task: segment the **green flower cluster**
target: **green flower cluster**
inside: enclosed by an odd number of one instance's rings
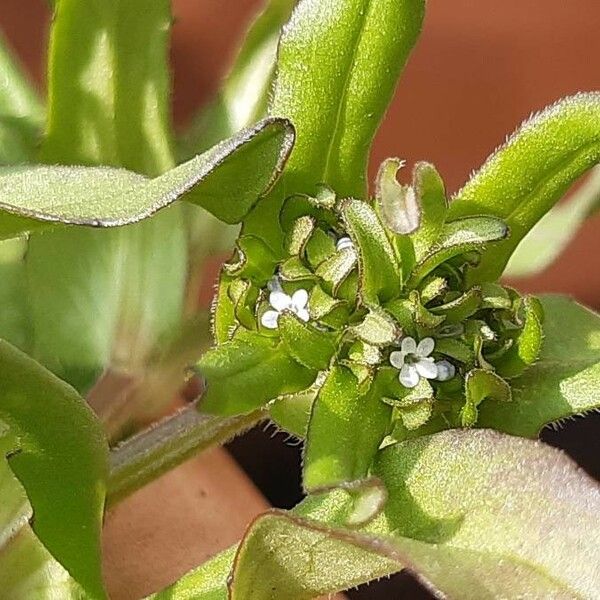
[[[537,359],[541,347],[543,315],[540,302],[494,282],[478,282],[472,272],[483,254],[493,250],[493,244],[509,237],[509,229],[499,217],[482,215],[448,220],[448,203],[442,180],[433,166],[423,162],[415,166],[412,186],[399,185],[396,176],[402,162],[393,158],[381,164],[374,202],[337,198],[333,190],[322,186],[314,196],[294,195],[285,200],[278,219],[284,235],[284,258],[279,259],[259,237],[241,234],[235,258],[224,267],[214,314],[215,336],[222,343],[203,357],[200,367],[210,384],[204,402],[209,410],[237,413],[235,394],[243,393],[247,410],[247,395],[256,395],[252,409],[279,398],[282,402],[275,412],[284,427],[303,434],[306,426],[288,426],[285,406],[292,406],[299,396],[310,402],[327,391],[327,380],[343,371],[360,397],[375,394],[389,409],[381,433],[395,439],[446,428],[476,425],[481,401],[511,401],[510,379],[518,376]],[[233,389],[234,374],[243,370],[244,374]]]

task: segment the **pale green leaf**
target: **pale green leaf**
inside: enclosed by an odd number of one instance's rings
[[[276,77],[269,112],[272,116],[284,116],[294,122],[298,135],[297,145],[281,182],[266,201],[260,203],[245,223],[249,231],[260,232],[275,249],[281,245],[281,231],[274,217],[280,210],[284,199],[292,193],[312,193],[319,184],[329,185],[339,197],[351,196],[362,199],[367,197],[366,173],[369,151],[372,140],[394,91],[397,80],[420,31],[424,12],[424,0],[303,0],[297,6],[284,30],[279,46]]]
[[[348,368],[341,366],[333,366],[329,372],[315,399],[309,424],[304,456],[303,484],[307,491],[332,486],[366,477],[371,463],[380,444],[387,432],[391,415],[391,408],[382,402],[379,388],[375,384],[365,393],[361,391],[356,377]]]
[[[90,0],[83,3],[77,0],[57,0],[50,39],[49,62],[49,100],[47,133],[42,149],[43,162],[88,165],[102,164],[125,168],[148,175],[159,174],[173,167],[169,98],[170,92],[170,74],[168,70],[168,44],[172,17],[169,0]]]
[[[384,229],[375,211],[365,202],[359,200],[347,199],[342,202],[339,209],[348,232],[352,239],[358,256],[360,287],[360,292],[365,303],[377,305],[379,300],[385,301],[397,295],[400,289],[401,281],[398,265],[391,245]]]
[[[100,538],[108,464],[108,449],[100,424],[83,400],[71,387],[56,378],[30,358],[5,342],[0,342],[0,417],[9,427],[15,442],[10,449],[9,465],[24,487],[33,509],[32,529],[45,546],[92,598],[104,598],[101,573]]]
[[[473,281],[494,281],[501,275],[512,253],[526,234],[580,176],[600,160],[600,92],[579,94],[562,100],[540,112],[524,123],[487,161],[483,166],[455,196],[450,206],[450,218],[484,214],[495,215],[503,219],[511,229],[511,236],[497,247],[495,251],[483,257],[481,264],[470,273]]]
[[[600,316],[570,299],[558,296],[541,296],[545,317],[543,329],[544,337],[539,359],[519,377],[510,381],[514,400],[510,404],[486,403],[480,407],[479,426],[489,427],[515,435],[536,437],[544,425],[600,408]]]
[[[0,170],[0,210],[6,214],[0,215],[0,238],[12,237],[43,224],[56,222],[101,227],[113,227],[134,223],[150,216],[181,198],[201,206],[227,222],[239,222],[261,196],[271,185],[284,164],[293,142],[293,135],[287,122],[279,120],[266,120],[254,127],[240,133],[203,154],[151,180],[129,171],[102,167],[79,167],[43,166],[11,167]]]
[[[591,217],[600,205],[600,168],[596,167],[593,171],[588,181],[565,203],[554,207],[529,231],[511,256],[503,275],[507,277],[526,277],[539,273],[552,264],[572,241],[587,218]]]
[[[199,371],[207,380],[207,390],[202,398],[201,410],[225,416],[248,412],[261,407],[280,396],[308,388],[316,379],[316,371],[302,366],[287,354],[278,340],[255,333],[245,333],[228,342],[222,343],[205,353],[198,364]]]
[[[319,498],[309,498],[291,514],[273,510],[255,520],[238,550],[228,587],[230,598],[260,600],[302,600],[344,589],[409,567],[428,587],[446,597],[479,600],[499,598],[594,598],[599,582],[598,528],[594,525],[600,500],[599,486],[558,451],[539,443],[481,430],[446,432],[390,447],[380,454],[377,472],[384,477],[390,496],[384,515],[359,530],[347,528],[349,495],[341,490]]]
[[[106,370],[114,370],[124,378],[138,379],[143,376],[148,359],[158,343],[178,327],[182,315],[186,273],[176,265],[186,265],[185,237],[180,214],[169,209],[144,223],[110,230],[63,229],[35,235],[30,238],[26,264],[30,319],[33,331],[33,356],[56,374],[66,380],[83,393],[87,393],[100,374]],[[164,238],[165,230],[170,231],[168,242]]]

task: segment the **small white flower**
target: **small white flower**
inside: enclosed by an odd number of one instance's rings
[[[344,236],[339,239],[336,244],[336,250],[339,251],[343,250],[347,248],[354,248],[353,242],[352,241],[350,237],[346,236]]]
[[[436,379],[438,381],[446,381],[453,378],[456,373],[456,369],[454,365],[450,362],[446,360],[441,360],[436,363],[437,371],[438,371]]]
[[[424,338],[417,344],[415,340],[411,337],[404,337],[401,343],[401,350],[390,353],[390,363],[396,368],[400,370],[399,376],[399,380],[402,385],[407,388],[413,388],[418,384],[421,377],[428,379],[435,379],[438,375],[438,369],[433,358],[429,356],[433,351],[435,346],[434,340],[430,337]]]
[[[282,312],[286,310],[290,311],[297,315],[299,319],[305,322],[309,322],[309,314],[306,307],[308,302],[308,293],[305,289],[300,289],[296,291],[290,296],[281,290],[276,289],[269,294],[269,303],[274,310],[268,310],[261,316],[261,322],[264,327],[271,329],[277,329],[279,317]]]

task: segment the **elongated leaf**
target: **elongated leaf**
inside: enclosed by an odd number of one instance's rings
[[[429,249],[421,256],[417,256],[417,263],[407,283],[409,287],[414,286],[439,265],[455,256],[471,251],[483,251],[488,243],[500,241],[507,238],[509,231],[504,222],[494,217],[480,216],[482,217],[466,217],[447,223],[443,228],[439,239],[436,245]]]
[[[0,505],[0,579],[3,595],[14,600],[27,600],[34,597],[40,600],[52,600],[56,598],[64,598],[83,599],[84,595],[81,589],[64,568],[57,562],[34,534],[29,524],[32,513],[26,494],[5,459],[6,454],[15,448],[17,443],[12,435],[2,432],[2,425],[0,422],[0,497],[3,501]]]
[[[267,113],[269,93],[273,82],[276,60],[277,46],[281,29],[290,16],[296,0],[265,0],[263,9],[251,25],[230,71],[224,81],[216,98],[196,116],[189,131],[186,132],[180,144],[182,158],[187,159],[197,153],[205,150],[239,130],[265,117]]]
[[[269,401],[281,395],[299,391],[309,387],[316,377],[316,372],[301,365],[289,356],[277,340],[257,334],[247,334],[229,342],[222,343],[205,354],[198,364],[200,372],[207,380],[208,388],[203,397],[201,408],[204,411],[225,416],[249,412],[263,406]]]
[[[567,298],[558,296],[542,296],[541,300],[545,312],[543,345],[539,359],[519,377],[511,381],[514,401],[510,404],[494,403],[484,403],[480,408],[479,425],[526,437],[536,437],[544,425],[578,414],[582,414],[600,407],[600,316]]]
[[[28,245],[24,239],[0,242],[0,304],[3,308],[0,312],[0,337],[23,350],[28,351],[31,344],[31,326],[24,259],[24,255]]]
[[[420,31],[424,10],[424,0],[302,0],[296,8],[282,36],[279,47],[276,78],[269,113],[274,116],[284,116],[293,122],[298,132],[298,142],[282,182],[265,202],[261,202],[246,222],[247,230],[259,232],[276,248],[281,244],[281,230],[272,217],[278,214],[285,197],[293,193],[314,193],[317,184],[327,183],[340,197],[350,196],[362,199],[367,197],[366,172],[368,155],[371,142],[395,89],[396,82]]]
[[[44,162],[91,165],[104,164],[126,168],[149,175],[158,175],[173,166],[169,104],[170,77],[166,65],[171,16],[169,0],[90,0],[83,2],[76,0],[57,0],[50,43],[49,113],[47,133],[42,152]]]
[[[332,486],[366,477],[371,463],[387,431],[391,416],[391,408],[380,401],[381,394],[375,386],[365,393],[361,393],[358,380],[348,368],[335,365],[330,371],[314,402],[308,429],[305,449],[303,483],[307,491]]]
[[[137,222],[182,198],[199,205],[228,222],[238,222],[270,186],[283,165],[291,148],[292,134],[288,124],[279,120],[266,120],[255,127],[244,131],[207,152],[154,179],[147,179],[129,171],[99,167],[53,167],[47,166],[13,167],[0,171],[0,210],[6,214],[0,215],[0,237],[10,237],[39,226],[45,221],[101,227],[120,226]]]
[[[16,440],[11,450],[9,465],[24,487],[33,508],[32,529],[46,547],[92,598],[104,598],[101,573],[100,538],[108,460],[108,450],[101,426],[84,402],[73,389],[54,377],[37,363],[5,342],[0,342],[0,416],[8,425]]]
[[[372,139],[395,88],[396,82],[420,31],[425,5],[421,0],[338,0],[334,2],[319,0],[303,0],[296,9],[280,41],[276,80],[270,114],[291,118],[298,130],[298,143],[286,176],[287,189],[309,192],[316,183],[325,183],[333,188],[338,195],[365,199],[367,155]]]
[[[256,519],[237,551],[229,584],[230,597],[258,600],[305,599],[340,590],[409,567],[420,579],[448,597],[489,600],[500,597],[565,598],[593,597],[598,586],[598,531],[594,518],[600,504],[599,487],[560,452],[541,444],[488,431],[449,431],[390,447],[381,453],[376,471],[384,477],[390,496],[384,515],[359,530],[346,527],[351,497],[343,490],[308,499],[290,514],[274,510]],[[175,600],[192,597],[200,599],[227,598],[225,589],[233,552],[229,549],[155,598]]]
[[[43,109],[38,96],[6,44],[4,38],[0,33],[0,72],[2,76],[0,80],[0,165],[13,164],[33,161],[40,135],[43,118]]]
[[[378,217],[373,209],[365,202],[357,200],[349,199],[343,201],[340,210],[347,229],[354,241],[359,260],[359,272],[361,284],[361,293],[365,302],[377,304],[379,299],[385,301],[393,297],[399,293],[401,282],[399,271],[394,252]]]
[[[560,101],[531,118],[492,155],[483,166],[456,195],[450,207],[450,218],[479,214],[497,215],[506,221],[511,230],[511,236],[498,247],[494,253],[490,253],[471,274],[473,281],[493,281],[499,277],[519,242],[549,209],[556,203],[575,180],[600,160],[600,93],[577,94]]]
[[[527,277],[540,272],[552,264],[566,248],[573,239],[587,218],[592,216],[600,205],[600,168],[596,167],[585,185],[572,196],[566,203],[553,207],[528,233],[514,251],[504,272],[506,277]]]
[[[168,0],[86,0],[56,0],[52,24],[48,82],[49,98],[47,133],[40,159],[49,164],[126,167],[128,184],[116,179],[116,189],[87,184],[68,193],[63,189],[50,191],[45,181],[35,186],[34,206],[16,204],[17,209],[30,209],[34,216],[100,226],[104,215],[114,225],[138,221],[186,191],[186,180],[191,183],[195,174],[184,172],[193,162],[160,178],[146,180],[132,171],[154,177],[174,167],[170,141],[168,44],[171,16]],[[93,407],[106,423],[119,405],[128,401],[125,388],[140,385],[140,375],[146,365],[148,348],[164,330],[155,324],[179,324],[188,264],[182,205],[138,225],[103,235],[97,231],[59,230],[32,238],[27,261],[30,296],[36,300],[33,308],[36,356],[86,393],[92,382],[90,367],[100,371],[106,367],[105,377],[94,389]],[[144,204],[154,192],[159,205]],[[46,304],[42,304],[40,291],[50,290]],[[46,210],[39,216],[37,202],[45,203]],[[86,328],[90,318],[98,312],[97,322]],[[140,186],[137,205],[134,178]],[[29,229],[31,221],[21,222],[21,229]],[[128,207],[142,214],[127,216]],[[81,352],[81,359],[73,350],[75,345]],[[35,181],[33,174],[20,178]],[[161,265],[161,275],[152,265]],[[156,186],[153,193],[144,185]]]
[[[34,342],[32,355],[48,368],[86,395],[103,371],[114,369],[125,379],[143,377],[144,368],[157,343],[177,328],[182,315],[185,272],[175,265],[186,264],[185,241],[180,215],[168,209],[155,220],[125,228],[102,230],[64,229],[36,235],[30,239],[26,265]],[[165,243],[164,232],[167,225],[171,231],[169,240]]]

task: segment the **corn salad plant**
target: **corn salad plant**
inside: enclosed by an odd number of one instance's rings
[[[37,98],[7,50],[0,52],[0,270],[0,450],[0,597],[15,599],[107,598],[101,571],[100,535],[104,511],[196,452],[224,441],[267,418],[304,441],[303,482],[306,498],[290,512],[272,508],[252,522],[242,540],[150,598],[159,599],[301,600],[343,590],[408,568],[440,598],[595,598],[600,594],[600,488],[567,457],[537,440],[542,427],[600,407],[600,317],[567,297],[522,295],[499,280],[516,249],[576,180],[600,161],[600,92],[581,93],[562,100],[528,119],[450,199],[435,166],[419,161],[408,178],[402,159],[385,159],[373,183],[366,177],[370,146],[423,24],[426,0],[299,0],[271,0],[252,26],[221,92],[178,140],[169,120],[168,36],[172,19],[169,0],[54,0],[46,103]],[[241,224],[234,249],[221,271],[211,313],[213,345],[201,334],[208,317],[196,306],[201,261],[237,234],[227,225]],[[204,392],[197,401],[146,430],[184,384],[192,369],[205,380]],[[565,221],[564,229],[574,229],[595,203],[589,197],[576,218]]]

